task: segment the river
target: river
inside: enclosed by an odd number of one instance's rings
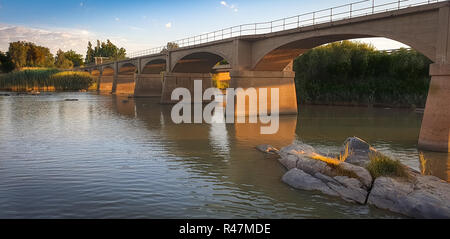
[[[276,135],[266,136],[258,134],[260,125],[246,124],[227,125],[219,124],[176,125],[171,120],[170,113],[171,107],[158,104],[157,98],[131,99],[91,93],[53,93],[39,96],[0,96],[0,218],[399,218],[403,216],[383,210],[353,204],[317,193],[295,190],[280,181],[285,171],[275,158],[257,152],[254,147],[259,144],[270,144],[277,147],[285,146],[295,141],[301,141],[318,148],[323,152],[338,152],[344,140],[349,136],[358,136],[366,140],[379,150],[426,174],[432,174],[449,181],[450,155],[445,153],[418,153],[417,142],[422,115],[411,110],[315,106],[301,106],[299,116],[281,116],[280,130]],[[64,101],[73,98],[80,100],[75,102]]]

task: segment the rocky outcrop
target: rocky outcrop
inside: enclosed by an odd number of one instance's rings
[[[425,176],[409,168],[409,178],[378,177],[375,181],[365,167],[370,163],[370,154],[377,151],[360,138],[352,137],[345,141],[341,154],[345,156],[345,162],[338,159],[329,158],[308,145],[304,144],[294,144],[278,150],[269,145],[261,145],[256,148],[262,152],[280,155],[279,162],[287,168],[288,172],[283,176],[282,181],[296,189],[317,191],[330,196],[340,197],[346,201],[370,205],[417,218],[450,218],[450,184],[432,176]]]
[[[368,200],[368,204],[384,209],[403,214],[416,218],[443,218],[450,219],[450,189],[449,184],[433,176],[416,175],[414,179],[410,180],[386,177],[378,177],[375,181]]]
[[[376,150],[371,147],[368,143],[361,139],[357,137],[350,137],[344,142],[344,146],[340,154],[344,154],[346,149],[347,150],[352,153],[346,158],[346,162],[352,164],[357,165],[362,167],[366,167],[370,161],[368,154],[372,152],[376,152]]]
[[[314,155],[323,155],[315,151],[314,147],[304,144],[294,144],[277,151],[281,157],[279,160],[281,164],[285,166],[289,171],[283,178],[283,182],[295,188],[305,190],[316,190],[328,195],[340,197],[347,201],[363,204],[366,202],[368,191],[372,185],[372,178],[369,172],[364,168],[343,162],[338,165],[331,165],[324,161],[313,159]],[[343,172],[348,175],[342,175]]]

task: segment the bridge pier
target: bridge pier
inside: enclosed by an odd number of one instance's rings
[[[134,96],[137,97],[160,97],[162,93],[162,89],[163,81],[164,74],[136,74],[135,79],[135,83]]]
[[[171,98],[172,92],[177,88],[184,88],[188,89],[191,93],[192,98],[194,95],[194,80],[202,80],[202,88],[203,86],[202,93],[207,89],[212,87],[212,77],[210,73],[177,73],[167,72],[164,76],[164,81],[162,87],[161,104],[173,104],[179,101],[172,101]],[[199,103],[198,101],[193,103]]]
[[[99,84],[98,88],[100,92],[109,93],[111,93],[113,88],[114,76],[110,75],[101,75],[99,80]]]
[[[421,129],[419,140],[419,148],[425,150],[446,152],[450,152],[450,64],[432,64],[430,67],[431,82]]]
[[[116,79],[117,79],[115,94],[120,94],[133,95],[135,91],[135,82],[136,74],[125,74],[121,75],[119,74]]]
[[[259,89],[263,88],[267,88],[267,99],[262,99],[258,99],[258,106],[260,101],[267,101],[267,109],[270,114],[271,111],[271,89],[279,89],[279,97],[278,101],[279,107],[279,115],[297,115],[298,111],[296,93],[294,78],[295,78],[295,72],[291,71],[231,71],[230,74],[231,78],[230,87],[235,89],[240,88],[246,90],[249,88],[254,88],[257,90],[259,98]],[[239,112],[235,106],[235,116],[249,116],[249,102],[247,99],[245,103],[246,108],[245,112]],[[239,95],[235,96],[239,98]],[[237,103],[235,99],[235,104]]]

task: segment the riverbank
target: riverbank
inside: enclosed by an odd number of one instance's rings
[[[27,69],[16,71],[6,74],[0,75],[0,90],[4,91],[21,92],[44,92],[67,91],[86,91],[93,88],[96,79],[87,72],[62,71],[57,69],[45,68],[36,68],[34,69]]]

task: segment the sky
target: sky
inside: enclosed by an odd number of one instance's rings
[[[123,47],[130,53],[164,45],[168,42],[241,24],[269,21],[350,3],[357,0],[276,0],[192,0],[188,1],[174,0],[159,1],[141,0],[42,0],[38,1],[12,0],[0,0],[0,51],[7,51],[9,42],[18,41],[30,41],[50,48],[54,54],[59,48],[65,51],[72,49],[85,56],[88,41],[96,42],[97,39],[104,41],[108,38],[119,47]],[[362,41],[371,43],[378,49],[393,49],[406,46],[397,42],[382,38],[361,39]]]

